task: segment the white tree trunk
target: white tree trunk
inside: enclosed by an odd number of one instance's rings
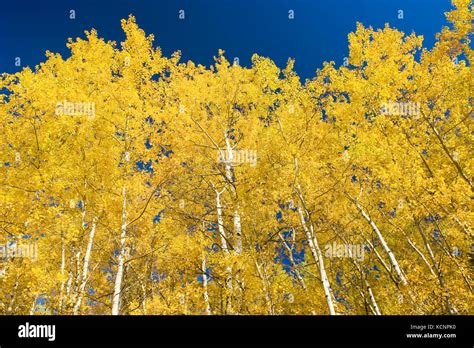
[[[224,190],[219,192],[214,186],[214,190],[216,194],[216,205],[218,225],[219,234],[221,239],[221,247],[224,253],[227,255],[229,254],[229,250],[227,241],[227,237],[225,232],[224,225],[222,210],[221,200],[220,198]],[[229,265],[226,269],[227,274],[225,283],[229,293],[227,305],[227,312],[230,313],[232,305],[231,302],[231,298],[233,289],[232,282],[232,269]]]
[[[320,264],[319,265],[320,274],[329,311],[331,315],[337,315],[335,308],[333,300],[333,296],[330,284],[325,268],[324,262],[320,248],[315,234],[313,228],[312,224],[310,222],[310,228],[309,230],[304,219],[302,208],[298,206],[298,212],[300,216],[301,221],[307,237],[310,248],[316,263]]]
[[[382,314],[379,308],[374,295],[371,287],[370,286],[370,285],[366,279],[364,279],[364,280],[369,297],[370,298],[373,309],[376,315],[382,315]]]
[[[437,276],[434,271],[430,264],[423,253],[421,252],[410,238],[407,238],[407,240],[410,245],[418,254],[422,259],[434,277],[438,277]]]
[[[352,254],[351,248],[348,248],[349,254],[350,257],[353,263],[356,267],[363,278],[364,284],[368,293],[371,304],[372,309],[375,315],[382,315],[374,295],[371,287],[368,281],[364,271],[359,265],[357,261],[355,259]]]
[[[147,294],[145,285],[142,282],[141,285],[143,295],[143,299],[141,304],[142,306],[142,310],[144,315],[147,315],[146,302],[147,298]]]
[[[232,168],[234,161],[234,152],[232,148],[228,136],[226,131],[224,135],[226,144],[227,159],[225,163],[226,173],[226,177],[231,190],[234,201],[235,206],[233,218],[234,228],[234,251],[239,255],[242,251],[242,244],[241,223],[241,219],[238,205],[236,192],[234,184],[235,178],[233,177],[234,175]]]
[[[307,226],[304,217],[301,207],[298,207],[298,211],[303,229],[306,235],[310,249],[311,252],[316,263],[319,264],[319,257],[316,251],[316,247],[315,247],[313,239]]]
[[[421,236],[425,246],[431,259],[433,267],[436,271],[436,273],[440,286],[443,290],[446,303],[446,308],[450,314],[455,314],[458,312],[455,306],[452,304],[450,292],[446,285],[444,275],[441,269],[441,265],[437,262],[435,256],[425,235],[420,224],[420,222],[415,220],[418,230]]]
[[[371,309],[375,316],[376,315],[382,315],[378,305],[372,289],[369,282],[368,281],[365,273],[362,266],[360,266],[356,259],[353,256],[351,248],[348,248],[349,256],[352,262],[360,274],[363,279],[365,287],[369,296],[369,297],[371,304]],[[334,229],[336,233],[342,240],[345,244],[348,244],[346,239]],[[365,297],[363,293],[361,294]]]
[[[356,199],[355,203],[359,211],[369,224],[377,235],[385,252],[386,252],[389,258],[390,263],[392,266],[403,285],[407,285],[408,284],[406,279],[393,253],[388,245],[379,229],[375,223],[367,213],[366,213],[357,200]]]
[[[292,248],[289,247],[287,242],[282,234],[279,232],[278,234],[282,242],[288,253],[288,256],[297,278],[300,283],[302,287],[306,292],[307,288],[307,287],[303,277],[302,276],[298,266],[295,261],[293,256],[293,252]]]
[[[224,252],[227,253],[229,252],[227,242],[227,237],[225,232],[223,219],[222,212],[221,198],[220,198],[223,192],[223,191],[219,192],[215,189],[216,195],[216,205],[217,213],[218,227],[219,233],[221,240],[221,247]]]
[[[241,220],[239,212],[237,207],[234,211],[234,220],[233,218],[234,226],[234,232],[235,238],[234,245],[234,249],[237,254],[241,254],[242,250],[242,240],[241,229],[242,231],[241,224]]]
[[[212,314],[209,301],[208,288],[207,284],[208,284],[207,274],[206,267],[206,259],[205,255],[203,255],[202,260],[202,273],[203,281],[204,295],[205,307],[205,311],[207,315],[211,315]]]
[[[72,259],[71,259],[69,275],[66,285],[66,293],[65,297],[63,301],[63,308],[64,306],[64,301],[67,307],[69,304],[69,297],[71,293],[72,289],[73,279],[74,275],[73,274],[73,264]]]
[[[267,303],[268,309],[268,315],[272,315],[276,314],[274,312],[272,300],[269,287],[268,280],[266,276],[266,274],[264,270],[262,271],[260,266],[257,260],[255,260],[255,263],[256,267],[259,277],[261,280],[263,291],[265,295],[265,299]],[[265,267],[264,264],[263,267]]]
[[[84,257],[82,274],[80,282],[79,290],[77,299],[73,309],[73,314],[76,315],[79,313],[80,308],[85,288],[87,281],[88,274],[89,264],[93,243],[96,228],[97,220],[98,219],[94,218],[91,229],[89,233],[89,237],[85,255]]]
[[[119,315],[120,307],[120,302],[121,290],[123,274],[125,259],[125,250],[127,227],[127,209],[126,190],[125,185],[122,189],[123,202],[122,217],[122,221],[120,241],[118,262],[116,278],[115,279],[114,290],[112,304],[112,315]]]

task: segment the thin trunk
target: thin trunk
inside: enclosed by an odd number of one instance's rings
[[[369,297],[371,304],[371,310],[373,311],[374,315],[382,315],[377,303],[371,287],[369,282],[368,281],[365,273],[362,267],[353,256],[351,248],[348,248],[349,254],[349,256],[352,262],[358,271],[360,273],[364,283],[365,288],[369,296]],[[334,232],[339,236],[346,245],[348,244],[345,238],[340,234],[333,228]]]
[[[307,238],[310,249],[311,252],[316,263],[317,264],[319,264],[319,258],[315,248],[313,239],[307,226],[304,217],[304,215],[301,208],[299,206],[298,211],[300,218],[301,224]]]
[[[69,297],[71,293],[73,280],[74,275],[73,272],[73,263],[74,265],[73,259],[71,259],[70,266],[70,268],[68,280],[66,284],[66,293],[65,297],[63,301],[63,309],[69,305],[70,301],[69,302]]]
[[[302,209],[299,205],[298,210],[303,228],[305,230],[309,245],[314,258],[315,262],[319,264],[319,269],[322,282],[326,299],[327,304],[331,315],[335,315],[337,314],[334,306],[332,290],[330,284],[325,267],[323,258],[322,253],[320,248],[315,234],[313,228],[311,221],[309,229],[307,228]]]
[[[417,248],[413,241],[412,242],[410,238],[407,238],[408,242],[413,249],[417,252],[424,262],[434,277],[438,277],[437,276],[430,264],[423,253]]]
[[[382,314],[378,306],[374,295],[371,287],[367,280],[366,280],[364,276],[364,280],[368,294],[372,304],[372,306],[374,310],[376,315],[382,315]]]
[[[80,249],[75,255],[75,274],[76,276],[74,280],[74,292],[73,296],[74,298],[73,303],[75,303],[75,299],[78,293],[79,285],[79,281],[80,267],[81,269],[80,265],[82,250],[82,245]]]
[[[267,283],[266,274],[263,273],[260,266],[257,261],[255,259],[255,263],[258,274],[260,279],[262,283],[263,290],[268,308],[268,315],[272,315],[276,314],[274,312],[272,300],[269,287]]]
[[[227,253],[229,252],[227,241],[227,237],[225,232],[223,218],[221,200],[221,196],[223,192],[223,191],[219,192],[215,189],[216,195],[216,201],[217,217],[219,234],[221,239],[221,247],[224,252]]]
[[[81,215],[81,231],[82,231],[79,243],[80,243],[80,247],[79,250],[76,255],[76,273],[77,275],[75,280],[74,289],[75,290],[73,303],[76,303],[79,292],[80,282],[80,278],[79,274],[81,273],[81,264],[80,266],[82,256],[83,246],[83,241],[86,231],[86,206],[84,200],[82,203],[83,205]],[[85,183],[85,187],[87,186]]]
[[[374,251],[375,255],[394,282],[395,284],[399,284],[398,283],[394,278],[392,272],[390,268],[380,254],[372,243],[367,239],[365,239],[366,243],[370,246],[371,250]]]
[[[204,296],[205,307],[205,311],[207,315],[211,315],[212,314],[210,305],[209,301],[208,288],[207,284],[208,284],[207,274],[206,259],[205,255],[203,255],[202,260],[202,272],[203,284],[204,292],[203,296]]]
[[[440,266],[437,263],[434,254],[424,233],[422,229],[419,221],[415,220],[415,223],[421,236],[432,262],[432,265],[436,271],[437,278],[441,288],[443,291],[443,295],[445,298],[445,304],[446,308],[450,314],[456,314],[457,310],[451,302],[451,296],[449,290],[446,285],[445,278]]]
[[[472,281],[469,275],[462,266],[452,254],[450,251],[443,247],[444,252],[445,252],[448,256],[455,264],[458,268],[470,292],[472,292],[472,288],[471,283]]]
[[[424,116],[425,120],[428,124],[435,134],[443,150],[456,169],[457,171],[470,187],[472,192],[474,189],[473,184],[469,177],[467,175],[463,170],[460,165],[454,157],[450,152],[442,138],[439,132],[436,128],[429,120],[426,116]]]
[[[241,254],[242,250],[242,238],[241,229],[242,231],[241,222],[241,218],[237,207],[234,211],[234,216],[233,220],[234,224],[234,232],[235,238],[234,245],[234,249],[237,254]]]
[[[80,308],[85,288],[87,281],[89,265],[90,257],[92,249],[93,243],[96,227],[97,220],[96,217],[93,221],[89,236],[86,252],[84,257],[82,275],[79,288],[77,299],[73,309],[73,314],[76,315],[79,313]]]
[[[234,241],[233,245],[234,251],[239,255],[242,251],[242,240],[241,223],[241,219],[239,211],[239,207],[237,201],[237,196],[235,186],[235,181],[233,168],[234,158],[233,150],[226,131],[224,135],[226,145],[227,159],[225,163],[226,174],[226,178],[230,187],[232,194],[235,207],[234,212],[233,218],[234,228]]]
[[[147,293],[145,285],[142,283],[141,282],[142,294],[143,298],[142,301],[141,306],[142,304],[142,310],[144,315],[147,315],[146,305]]]
[[[379,239],[384,250],[387,254],[389,258],[390,263],[392,266],[403,285],[407,285],[408,283],[392,251],[388,245],[379,229],[368,213],[364,210],[357,200],[354,201],[359,211],[369,224],[377,235],[378,239]]]
[[[229,254],[229,250],[227,241],[227,237],[225,232],[224,225],[222,210],[221,200],[221,196],[224,191],[219,192],[214,188],[216,195],[216,203],[218,226],[219,233],[221,240],[221,247],[224,253],[227,255]],[[233,282],[232,275],[232,268],[227,266],[226,271],[227,274],[225,282],[227,290],[230,292],[227,298],[227,304],[226,309],[229,314],[232,310],[232,287],[233,289],[232,280]]]
[[[118,261],[116,278],[115,279],[114,290],[112,304],[112,315],[119,315],[120,309],[120,302],[122,282],[125,259],[125,249],[127,229],[127,208],[126,189],[125,185],[122,189],[123,202],[122,215],[122,220],[120,240]]]
[[[298,266],[295,261],[293,256],[293,252],[292,248],[289,247],[284,237],[281,233],[278,233],[279,236],[282,242],[288,253],[288,256],[295,273],[296,276],[302,287],[306,292],[307,288],[305,281],[304,280],[304,279],[299,271]]]
[[[395,278],[393,273],[391,269],[383,259],[374,246],[367,238],[366,242],[374,252],[377,258],[383,266],[392,281],[397,287],[400,292],[401,290],[399,287],[399,280]],[[408,288],[408,293],[409,297],[413,304],[417,309],[416,310],[418,314],[423,314],[422,308],[418,308],[419,304],[415,301],[418,297],[411,288]]]
[[[472,235],[468,227],[467,227],[465,223],[464,225],[455,215],[454,218],[453,218],[458,225],[459,225],[464,233],[470,237],[472,236]]]

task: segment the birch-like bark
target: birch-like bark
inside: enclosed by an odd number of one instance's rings
[[[233,150],[228,137],[227,132],[225,132],[224,135],[226,145],[227,159],[225,163],[226,174],[226,178],[230,186],[235,206],[233,217],[234,229],[234,244],[233,242],[234,251],[239,255],[242,251],[242,244],[241,223],[241,219],[237,202],[237,197],[235,188],[234,183],[235,180],[232,165],[234,162],[234,157]]]
[[[399,279],[396,279],[391,269],[387,263],[386,263],[373,244],[367,239],[366,238],[366,242],[370,247],[373,252],[374,252],[377,258],[387,272],[387,274],[395,285],[399,288]],[[408,288],[408,293],[409,297],[416,309],[417,314],[423,314],[423,310],[417,302],[416,300],[418,297],[415,293],[411,288]]]
[[[353,258],[351,249],[349,248],[348,248],[351,260],[361,275],[363,279],[364,285],[369,296],[370,301],[372,310],[375,315],[382,315],[381,311],[378,305],[371,286],[367,279],[366,275],[362,268],[354,258]]]
[[[351,248],[347,248],[348,252],[349,252],[349,256],[352,262],[358,271],[360,273],[364,283],[364,285],[369,296],[370,301],[371,305],[371,310],[373,311],[374,315],[382,315],[381,311],[378,305],[372,289],[367,279],[366,274],[362,268],[362,267],[353,256]],[[339,236],[346,245],[348,244],[346,239],[339,233],[333,228],[334,232]]]
[[[74,298],[72,302],[75,303],[75,300],[78,293],[79,285],[80,265],[81,256],[82,252],[82,244],[79,250],[75,255],[75,275],[73,289],[74,287],[73,298]]]
[[[366,243],[370,246],[371,249],[375,254],[377,258],[380,262],[384,268],[390,276],[394,283],[397,284],[397,281],[393,276],[391,269],[385,261],[372,243],[367,239],[365,239]]]
[[[269,288],[267,279],[266,274],[263,273],[259,264],[257,260],[255,260],[255,263],[256,267],[259,277],[261,280],[262,285],[265,296],[266,302],[268,307],[268,311],[269,315],[274,315],[275,313],[274,314],[273,304],[270,292],[269,293]]]
[[[73,267],[74,263],[72,258],[71,257],[69,276],[66,285],[66,293],[65,297],[63,301],[63,309],[66,304],[66,308],[68,306],[69,302],[69,297],[71,293],[72,289],[73,279],[74,276],[73,271]]]
[[[241,254],[242,250],[242,231],[240,214],[237,207],[234,211],[234,215],[233,219],[234,225],[234,235],[235,233],[234,249],[237,254]]]
[[[309,215],[306,209],[306,203],[299,184],[297,180],[299,172],[298,160],[294,157],[295,188],[295,190],[300,201],[297,208],[300,217],[301,223],[306,235],[310,249],[315,261],[319,266],[320,275],[329,311],[331,315],[337,315],[334,304],[335,297],[332,291],[325,267],[322,255],[313,227],[312,220],[309,221],[309,229],[306,223],[301,205],[303,205],[307,214]]]
[[[147,315],[146,303],[147,297],[147,293],[145,285],[144,285],[142,281],[141,286],[142,290],[142,294],[143,298],[141,302],[142,310],[144,315]]]
[[[203,296],[204,296],[205,307],[205,311],[207,315],[211,315],[212,314],[209,300],[208,288],[207,284],[208,284],[207,274],[206,259],[205,255],[203,255],[202,260],[201,271],[202,269],[203,286],[204,292]]]
[[[463,266],[457,261],[456,257],[454,257],[452,253],[444,247],[443,248],[443,249],[446,254],[455,264],[458,268],[470,292],[474,291],[473,290],[471,285],[472,281],[470,276],[469,275],[465,270]]]
[[[312,254],[315,260],[315,262],[319,264],[319,268],[321,279],[323,286],[327,304],[331,315],[337,315],[335,308],[333,300],[333,296],[329,280],[326,272],[321,250],[318,243],[317,239],[314,233],[313,227],[310,221],[310,228],[307,227],[306,224],[301,206],[299,205],[298,210],[303,228],[305,231]]]
[[[216,208],[217,212],[218,226],[219,234],[221,238],[221,247],[224,253],[227,255],[229,254],[229,250],[227,240],[227,238],[224,227],[223,217],[221,201],[221,196],[224,190],[219,192],[214,188],[216,195]],[[229,296],[227,300],[227,312],[230,313],[232,306],[232,300],[231,300],[233,288],[232,281],[233,281],[232,276],[232,270],[229,266],[225,269],[227,273],[225,283],[227,288],[229,292]]]
[[[410,238],[407,238],[407,240],[410,245],[418,254],[421,257],[425,264],[428,268],[433,276],[436,277],[438,277],[437,276],[430,264],[423,253],[424,252],[421,252]]]
[[[72,303],[75,304],[77,300],[79,294],[80,280],[81,266],[81,262],[83,247],[83,239],[86,232],[86,205],[85,201],[82,201],[81,224],[81,228],[82,232],[81,237],[79,242],[80,246],[78,251],[76,255],[76,276],[74,280],[74,293]],[[87,182],[85,182],[85,187],[87,187]]]
[[[301,207],[297,207],[300,218],[301,224],[307,238],[309,247],[314,259],[317,265],[318,263],[319,265],[319,258],[315,248],[313,239],[307,226],[304,217]]]
[[[279,231],[278,235],[287,251],[289,259],[294,270],[296,276],[303,289],[306,291],[307,287],[303,277],[302,277],[301,273],[298,268],[298,266],[295,261],[293,256],[293,252],[292,248],[289,247],[287,242],[282,234]]]
[[[408,283],[392,251],[388,245],[379,229],[368,213],[365,211],[357,200],[355,200],[356,207],[364,218],[369,224],[373,230],[376,234],[384,250],[387,254],[389,258],[390,263],[403,285],[407,285]]]
[[[221,247],[224,252],[227,253],[229,252],[227,241],[227,237],[225,232],[223,218],[221,200],[221,196],[224,191],[218,192],[220,191],[215,190],[216,196],[216,207],[217,213],[218,227],[219,233],[221,240]]]
[[[467,236],[472,237],[472,235],[467,225],[468,224],[463,224],[455,215],[453,218],[456,223],[461,227],[461,229]]]
[[[121,290],[123,274],[125,259],[125,249],[127,229],[127,209],[126,188],[125,185],[122,189],[123,202],[122,213],[122,220],[119,251],[118,259],[117,272],[115,280],[113,296],[112,305],[112,315],[119,315],[120,309],[120,304]]]
[[[450,314],[456,314],[457,310],[451,302],[451,298],[449,290],[446,285],[445,278],[440,266],[437,263],[434,254],[424,233],[420,224],[420,222],[415,220],[415,223],[421,236],[425,246],[431,259],[433,268],[435,269],[438,281],[445,294],[445,302],[446,308]]]
[[[94,238],[96,228],[97,220],[98,219],[94,218],[91,229],[89,233],[88,243],[87,245],[86,252],[84,257],[82,273],[77,299],[75,304],[73,308],[73,315],[77,315],[79,312],[85,288],[87,282],[89,265],[92,249]]]
[[[469,177],[464,171],[461,166],[451,153],[444,141],[438,130],[434,125],[434,124],[429,121],[428,117],[427,117],[423,114],[425,120],[434,132],[443,150],[456,169],[457,171],[470,187],[471,191],[474,191],[474,187],[472,182]]]
[[[373,309],[374,309],[376,315],[382,315],[382,314],[379,308],[374,295],[371,287],[370,286],[364,275],[364,280],[369,297],[371,301]]]

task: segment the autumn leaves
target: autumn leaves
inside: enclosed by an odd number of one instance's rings
[[[0,102],[2,157],[21,156],[21,166],[1,166],[1,242],[39,236],[37,261],[18,259],[1,261],[0,312],[11,314],[38,312],[37,298],[47,299],[43,312],[65,314],[361,314],[470,313],[471,283],[468,252],[470,247],[472,160],[471,112],[472,52],[466,45],[465,21],[473,16],[464,1],[458,1],[453,29],[446,29],[432,51],[425,50],[420,61],[415,56],[421,47],[421,38],[386,27],[378,31],[360,25],[350,37],[348,66],[325,65],[312,80],[302,83],[293,70],[293,60],[282,71],[269,59],[254,55],[251,68],[229,63],[220,51],[212,68],[181,61],[179,53],[164,58],[132,18],[121,23],[127,38],[120,48],[99,38],[93,30],[86,39],[68,43],[73,55],[67,59],[52,54],[35,72],[28,69],[12,76],[4,74],[0,86],[10,91]],[[463,50],[467,59],[453,63],[452,55]],[[88,101],[91,105],[70,105],[70,101]],[[63,117],[80,114],[91,115],[95,117]]]

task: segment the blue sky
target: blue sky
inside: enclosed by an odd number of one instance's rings
[[[155,34],[155,42],[167,56],[177,49],[182,51],[184,59],[207,65],[211,64],[219,48],[224,49],[229,60],[239,56],[240,65],[249,65],[251,55],[255,53],[272,58],[282,68],[289,57],[296,58],[296,70],[303,78],[312,77],[316,69],[322,66],[322,62],[334,60],[339,66],[347,54],[347,34],[354,30],[357,21],[378,28],[387,23],[407,33],[414,31],[425,36],[425,46],[432,47],[437,31],[446,23],[444,13],[451,8],[450,0],[262,0],[145,0],[141,1],[123,0],[74,0],[40,1],[24,0],[3,2],[0,8],[0,72],[15,72],[22,68],[15,67],[15,58],[20,56],[22,66],[34,66],[45,59],[44,54],[47,49],[67,56],[66,40],[70,37],[84,36],[84,30],[96,28],[101,36],[108,40],[120,41],[124,38],[120,26],[120,20],[134,14],[139,25],[147,32]],[[69,12],[72,8],[76,11],[76,20],[69,19]],[[178,13],[182,8],[185,12],[185,20],[179,20]],[[397,19],[399,9],[404,10],[404,20]],[[295,15],[293,20],[288,19],[288,10],[293,10]]]

